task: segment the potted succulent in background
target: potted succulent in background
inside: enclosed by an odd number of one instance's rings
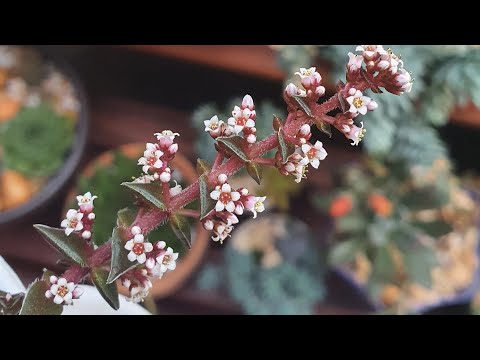
[[[70,191],[65,201],[64,212],[76,207],[76,195],[85,193],[89,191],[93,192],[97,197],[95,201],[95,212],[97,220],[92,228],[96,235],[96,239],[109,239],[112,229],[116,224],[118,211],[129,206],[134,200],[133,194],[127,189],[120,190],[112,188],[112,184],[130,181],[138,171],[137,161],[143,154],[146,145],[141,143],[125,144],[117,149],[107,151],[91,161],[81,173],[76,185]],[[178,290],[195,270],[200,263],[208,248],[208,234],[201,225],[196,225],[191,222],[193,236],[192,241],[192,248],[187,252],[185,247],[177,238],[170,227],[161,227],[150,234],[150,240],[154,243],[161,240],[166,242],[170,246],[180,252],[180,259],[175,270],[166,274],[161,281],[154,282],[149,295],[154,298],[160,298],[168,296]],[[194,181],[196,177],[196,171],[189,161],[179,153],[171,163],[172,171],[172,179],[176,181],[184,188]],[[96,243],[97,246],[103,245],[101,241]],[[122,291],[126,295],[125,289],[119,286]]]
[[[87,106],[83,89],[72,71],[58,60],[49,59],[32,48],[0,45],[0,224],[9,222],[35,210],[52,198],[63,186],[72,174],[79,162],[86,142],[88,126],[87,119]]]

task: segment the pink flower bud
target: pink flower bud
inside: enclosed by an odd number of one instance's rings
[[[91,237],[91,232],[87,230],[88,231],[84,231],[82,234],[82,238],[85,239],[90,239]]]
[[[154,265],[155,267],[156,262],[155,258],[151,258],[153,257],[146,259],[145,266],[149,269],[153,269]]]
[[[139,226],[136,226],[132,227],[131,231],[133,235],[137,235],[141,234],[141,228]]]
[[[90,213],[88,216],[88,220],[89,220],[93,221],[96,217],[97,216],[93,213]]]
[[[122,285],[127,288],[128,288],[131,286],[131,282],[130,279],[126,278],[125,278],[123,279],[122,280]]]
[[[289,96],[293,96],[297,95],[297,88],[293,83],[289,83],[291,84],[288,84],[285,90],[285,91]]]
[[[173,143],[173,139],[172,139],[168,137],[164,136],[159,139],[159,143],[160,147],[164,149],[170,147]]]
[[[218,179],[218,182],[223,185],[227,180],[228,178],[226,174],[220,174],[217,179]]]
[[[309,124],[306,124],[302,125],[299,131],[299,134],[302,136],[306,136],[310,134],[311,132],[311,128]]]
[[[242,103],[242,108],[247,108],[251,110],[255,109],[254,108],[254,104],[253,100],[251,96],[247,94],[247,95],[244,96]]]
[[[367,108],[370,111],[377,109],[375,108],[378,108],[378,104],[374,101],[372,100],[368,103]]]
[[[214,224],[212,220],[208,219],[204,221],[203,225],[205,229],[209,231],[213,230],[214,226]]]
[[[94,208],[93,204],[92,204],[87,203],[80,205],[80,212],[84,213],[88,213],[92,212]]]
[[[169,153],[173,155],[174,154],[178,151],[178,145],[179,144],[175,143],[171,145],[170,145],[168,149]]]
[[[252,144],[256,142],[256,136],[253,134],[249,134],[251,135],[248,135],[246,139],[248,143]]]
[[[243,205],[241,204],[237,204],[234,211],[236,213],[234,214],[241,215],[243,214]]]
[[[158,173],[154,173],[153,177],[155,179],[153,180],[158,180],[160,176]]]
[[[323,96],[325,93],[325,87],[321,86],[318,86],[315,91],[316,95],[319,96]]]
[[[171,173],[167,171],[163,171],[160,175],[160,181],[164,183],[168,183],[171,179]]]

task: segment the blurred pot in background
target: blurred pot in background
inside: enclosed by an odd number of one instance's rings
[[[83,89],[74,72],[60,60],[49,57],[31,48],[11,46],[0,46],[0,224],[8,223],[22,218],[39,209],[55,197],[71,176],[79,163],[85,147],[88,131],[87,103]]]
[[[95,208],[96,220],[93,229],[93,240],[96,245],[101,245],[109,239],[116,224],[118,211],[134,203],[134,195],[120,183],[131,181],[140,175],[141,168],[137,165],[138,158],[142,156],[145,149],[145,143],[133,143],[103,153],[89,163],[81,173],[76,184],[69,194],[65,202],[64,214],[71,208],[77,208],[76,195],[90,192],[98,197],[95,201]],[[162,226],[150,233],[149,240],[153,243],[160,241],[165,241],[168,247],[172,247],[175,252],[179,252],[179,259],[175,271],[168,272],[161,279],[154,282],[149,294],[154,298],[161,298],[169,296],[182,287],[200,263],[208,248],[210,239],[200,222],[191,220],[192,234],[192,248],[188,251],[177,238],[169,226]],[[172,179],[178,182],[184,188],[197,179],[196,171],[189,161],[178,152],[172,163]],[[119,291],[128,296],[128,291],[119,284]]]

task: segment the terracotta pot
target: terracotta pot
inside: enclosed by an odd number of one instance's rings
[[[195,236],[192,240],[192,247],[179,261],[175,270],[165,274],[161,280],[157,280],[153,282],[153,287],[149,293],[156,299],[167,297],[177,291],[190,277],[195,270],[200,264],[208,248],[209,242],[209,234],[203,227],[199,221],[195,227],[194,232]],[[171,163],[171,168],[181,173],[184,178],[186,183],[190,184],[196,181],[197,177],[196,171],[192,164],[178,152],[175,158]],[[103,153],[90,162],[82,172],[82,176],[92,176],[98,164],[105,166],[109,165],[113,162],[112,150]],[[123,154],[135,161],[140,157],[143,152],[145,147],[145,143],[134,143],[121,146],[118,150]],[[65,201],[64,212],[78,193],[75,187],[69,193]],[[117,281],[119,293],[128,296],[128,291]]]

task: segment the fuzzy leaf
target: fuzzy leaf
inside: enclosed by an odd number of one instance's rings
[[[161,209],[165,209],[162,199],[162,188],[158,182],[149,183],[145,184],[146,183],[123,182],[125,183],[120,184],[129,188],[135,192],[139,194],[146,200],[155,206]]]
[[[198,175],[202,175],[211,171],[211,165],[206,161],[202,159],[198,158],[196,167],[197,173]]]
[[[331,138],[332,136],[332,132],[330,124],[323,121],[319,119],[315,119],[315,123],[318,129],[325,133],[326,134]]]
[[[295,152],[295,146],[292,144],[286,142],[284,138],[283,130],[281,129],[277,132],[277,136],[279,145],[279,149],[280,153],[282,156],[282,163],[286,163],[289,156]]]
[[[54,228],[39,224],[34,225],[34,227],[43,237],[51,245],[68,258],[80,266],[85,267],[87,263],[87,255],[85,246],[85,242],[74,234],[67,236],[63,229]]]
[[[279,131],[283,126],[283,123],[281,119],[275,115],[273,115],[273,127],[275,131]]]
[[[0,315],[18,315],[22,306],[25,293],[11,294],[8,296],[10,297],[7,301],[7,293],[0,290]]]
[[[245,162],[249,160],[244,151],[244,149],[247,144],[246,140],[239,136],[233,136],[231,137],[221,137],[217,139],[217,142],[226,148],[232,153],[238,157],[243,161]]]
[[[210,194],[205,176],[204,175],[199,177],[200,199],[200,217],[201,221],[214,207],[216,203],[211,199]]]
[[[137,211],[130,208],[126,208],[119,210],[117,214],[117,226],[126,229],[130,227],[130,226],[134,221],[136,217],[137,213]]]
[[[344,98],[339,91],[337,94],[337,96],[340,106],[340,110],[341,108],[342,113],[346,113],[349,109],[349,105],[348,104]]]
[[[186,217],[176,214],[172,214],[170,221],[171,226],[175,234],[179,240],[189,248],[191,248],[191,238],[190,225]]]
[[[313,117],[313,114],[308,106],[301,97],[297,96],[293,96],[293,97],[302,109],[306,114],[307,116],[312,117]]]
[[[119,233],[120,229],[116,228],[113,231],[111,240],[112,244],[112,248],[111,265],[107,280],[107,284],[113,283],[115,281],[122,275],[129,270],[137,265],[137,262],[132,262],[128,260],[127,256],[129,252],[124,248],[125,242],[121,237]]]
[[[119,301],[119,297],[116,284],[115,282],[111,283],[106,283],[109,275],[108,271],[101,268],[93,268],[90,273],[92,281],[96,287],[100,294],[104,299],[113,309],[118,310],[120,306]]]
[[[381,247],[378,247],[375,253],[373,262],[373,266],[372,281],[376,282],[380,281],[383,282],[390,282],[394,281],[395,273],[395,265],[390,253],[389,249],[385,246]]]
[[[441,220],[435,220],[437,221],[425,222],[420,222],[422,221],[414,222],[412,225],[419,229],[428,235],[432,236],[433,238],[437,238],[441,236],[445,235],[449,233],[453,230],[452,226],[446,222]]]
[[[262,169],[261,165],[256,163],[251,162],[247,162],[249,163],[246,163],[246,169],[249,175],[260,185],[261,183],[262,173]]]
[[[48,299],[45,297],[45,293],[49,288],[49,283],[45,280],[37,280],[30,285],[27,290],[25,296],[22,306],[20,310],[20,315],[60,315],[63,310],[63,306],[54,303],[52,299]]]
[[[330,252],[328,256],[328,260],[331,265],[340,265],[345,264],[353,260],[356,254],[364,248],[365,243],[358,239],[353,239],[349,240],[343,241],[334,245]]]

